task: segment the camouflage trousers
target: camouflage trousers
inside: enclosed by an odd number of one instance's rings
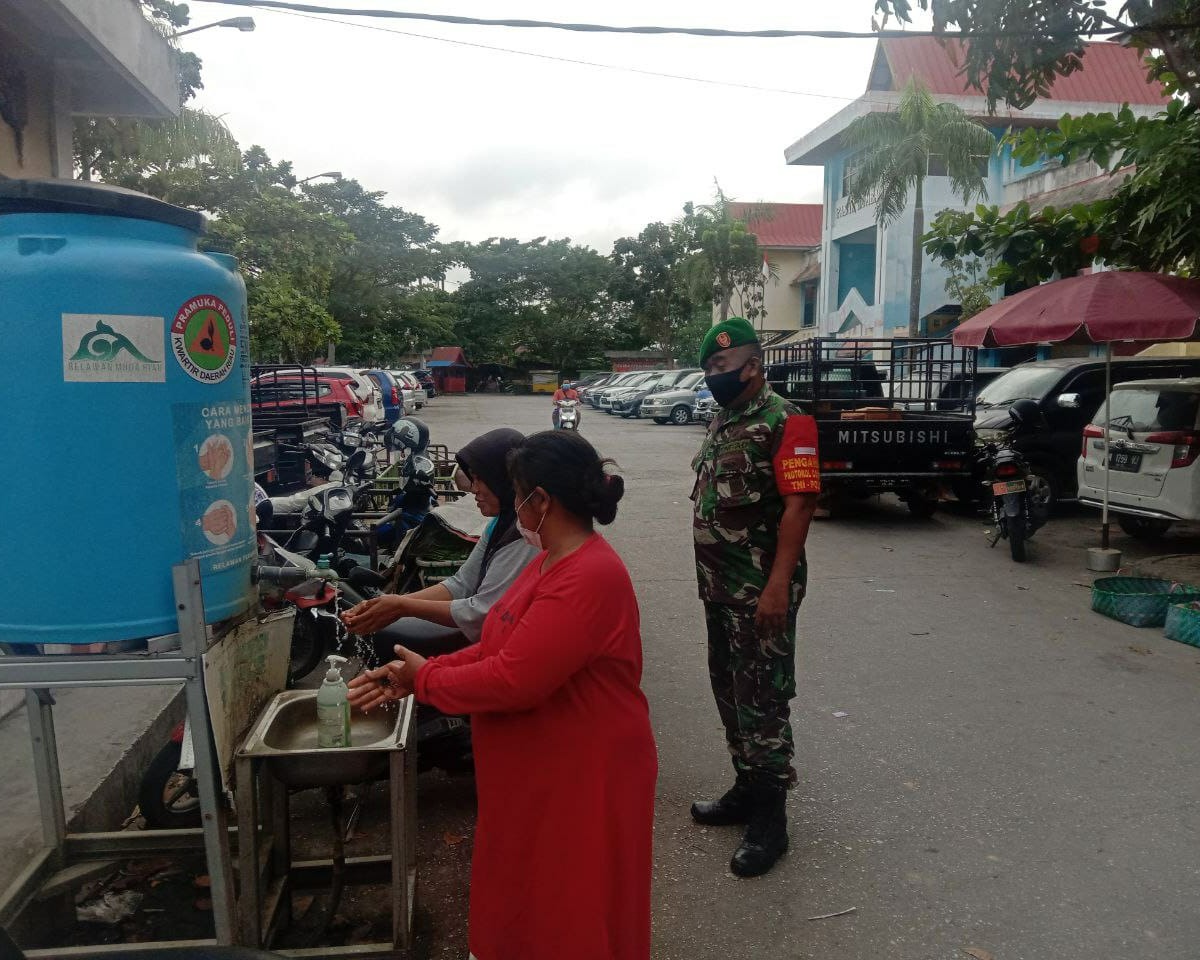
[[[786,631],[762,635],[754,624],[754,607],[704,603],[708,637],[708,663],[712,688],[735,768],[738,772],[772,777],[791,786],[797,781],[792,761],[794,752],[789,702],[795,695],[795,645],[797,609],[789,611]]]

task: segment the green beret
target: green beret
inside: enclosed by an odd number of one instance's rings
[[[726,349],[758,343],[758,336],[752,325],[746,319],[739,317],[732,317],[714,326],[706,333],[701,345],[699,361],[702,366],[715,353]]]

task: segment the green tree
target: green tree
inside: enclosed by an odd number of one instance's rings
[[[1066,209],[1048,207],[1036,212],[1024,201],[1002,216],[997,206],[978,206],[972,211],[943,211],[934,221],[924,239],[926,253],[953,269],[954,264],[965,259],[982,258],[988,262],[987,279],[990,286],[1004,288],[1007,293],[1013,293],[1057,276],[1071,276],[1093,263],[1097,256],[1113,256],[1117,247],[1101,239],[1100,232],[1105,229],[1103,206],[1080,205]]]
[[[944,285],[946,294],[961,305],[960,322],[966,321],[992,304],[991,292],[993,285],[989,279],[989,270],[987,261],[979,257],[959,257],[946,262],[948,276]]]
[[[600,356],[612,339],[620,314],[607,292],[613,268],[610,260],[589,247],[572,244],[569,239],[521,241],[510,238],[492,238],[481,243],[456,245],[454,254],[470,271],[472,277],[455,292],[459,313],[460,340],[470,355],[482,360],[508,363],[520,357],[552,364],[557,369],[576,368]]]
[[[324,354],[328,343],[340,338],[340,328],[323,303],[297,288],[289,275],[268,272],[257,275],[248,285],[248,306],[250,318],[251,354],[258,361],[308,364]]]
[[[691,202],[684,206],[684,215],[673,226],[692,252],[683,268],[688,288],[695,300],[707,300],[718,307],[719,321],[727,320],[736,298],[738,314],[753,322],[765,317],[762,268],[763,258],[755,236],[746,222],[735,215],[731,201],[717,184],[713,202],[696,208]]]
[[[1127,107],[1116,113],[1063,118],[1056,128],[1025,131],[1015,139],[1014,156],[1025,164],[1045,155],[1068,163],[1083,159],[1094,161],[1114,177],[1115,191],[1110,198],[1065,209],[1050,207],[1034,212],[1024,202],[1002,216],[996,207],[977,207],[973,213],[945,213],[932,223],[925,245],[930,254],[946,260],[963,254],[986,253],[996,257],[991,279],[1012,289],[1059,276],[1071,276],[1100,258],[1115,267],[1194,274],[1200,272],[1200,220],[1195,215],[1195,171],[1200,168],[1200,113],[1193,105],[1174,99],[1163,112],[1153,117],[1137,117]]]
[[[338,358],[349,363],[391,368],[401,357],[438,344],[452,342],[455,338],[458,307],[451,294],[435,287],[426,287],[390,296],[379,306],[373,325],[358,324],[342,330],[342,336],[338,343]]]
[[[676,331],[676,343],[677,357],[686,365],[690,366],[698,363],[701,345],[704,337],[713,325],[711,305],[707,304],[693,305],[691,315],[686,324]]]
[[[304,197],[346,226],[354,238],[340,257],[333,275],[332,309],[342,322],[352,321],[358,315],[368,317],[396,293],[427,283],[440,283],[446,273],[447,255],[436,243],[437,228],[421,216],[383,203],[384,193],[366,190],[354,179],[339,179],[333,182],[308,185],[302,188]]]
[[[905,210],[911,196],[914,202],[909,303],[909,336],[919,335],[921,285],[924,260],[922,240],[925,231],[923,191],[931,156],[943,159],[953,192],[967,202],[987,189],[979,164],[995,150],[995,141],[989,131],[953,104],[939,102],[913,78],[905,85],[896,111],[866,114],[853,121],[845,132],[845,142],[851,150],[857,151],[857,170],[849,185],[848,202],[853,210],[874,202],[876,222],[882,229],[898,219]]]
[[[608,290],[615,303],[625,306],[640,330],[642,343],[662,348],[672,366],[678,357],[688,355],[680,350],[681,335],[693,324],[697,305],[687,285],[684,267],[689,254],[686,231],[659,222],[647,225],[637,236],[620,238],[614,244],[612,256],[614,271]],[[711,324],[711,309],[705,297],[705,305]]]
[[[1101,242],[1098,254],[1113,264],[1146,270],[1198,272],[1200,263],[1200,207],[1196,202],[1196,172],[1200,167],[1200,113],[1195,102],[1172,100],[1164,111],[1152,117],[1137,117],[1127,107],[1115,114],[1090,114],[1080,117],[1063,117],[1056,129],[1024,132],[1015,142],[1014,157],[1025,163],[1038,156],[1050,156],[1067,164],[1081,159],[1093,161],[1120,181],[1112,197],[1091,205],[1088,215]]]
[[[241,160],[240,148],[222,118],[198,109],[183,107],[178,117],[157,121],[135,121],[109,117],[85,118],[77,121],[75,136],[76,163],[82,180],[98,178],[110,183],[123,184],[135,182],[144,190],[143,180],[154,177],[167,178],[176,170],[211,165],[222,168],[236,168]]]

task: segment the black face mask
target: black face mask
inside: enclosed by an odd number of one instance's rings
[[[736,369],[718,374],[710,374],[705,376],[705,383],[711,392],[716,403],[722,407],[726,407],[738,398],[747,387],[747,383],[739,378],[749,362]]]

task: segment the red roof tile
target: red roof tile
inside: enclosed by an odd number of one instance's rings
[[[1056,80],[1047,99],[1063,101],[1150,105],[1166,104],[1169,100],[1157,83],[1148,82],[1141,56],[1136,50],[1110,42],[1085,43],[1082,69]],[[961,42],[955,39],[942,41],[928,36],[880,40],[869,88],[875,90],[901,90],[911,76],[917,76],[933,93],[945,95],[978,95],[977,91],[968,87],[958,65],[961,61]]]
[[[822,230],[822,204],[801,204],[771,203],[755,204],[735,202],[731,204],[731,211],[734,217],[747,223],[748,229],[756,235],[760,246],[768,248],[779,247],[820,247]]]
[[[461,347],[455,346],[443,346],[433,348],[431,360],[440,361],[448,361],[453,364],[467,365],[465,355]]]

